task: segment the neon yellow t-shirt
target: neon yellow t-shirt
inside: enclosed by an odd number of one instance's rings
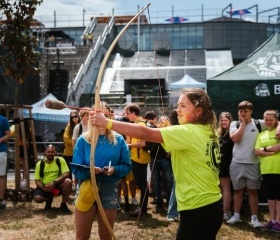
[[[186,124],[182,125],[178,125],[162,128],[160,130],[164,141],[163,146],[167,152],[171,152],[171,158],[173,171],[176,184],[176,197],[179,211],[194,209],[205,206],[218,201],[222,197],[220,188],[219,187],[219,176],[220,152],[217,133],[216,134],[216,139],[214,140],[209,137],[214,134],[213,133],[210,125],[203,125]]]
[[[64,158],[55,156],[53,162],[49,164],[46,161],[45,163],[44,172],[42,182],[45,185],[50,184],[48,183],[52,182],[59,177],[59,168],[56,162],[56,158],[58,158],[60,159],[61,167],[61,175],[65,173],[65,172],[69,172],[69,169]],[[38,161],[35,168],[35,175],[34,173],[35,180],[41,180],[40,173],[40,167],[41,161]]]
[[[280,174],[280,152],[278,152],[274,154],[269,156],[262,156],[260,157],[261,161],[260,170],[261,170],[261,174]],[[276,129],[272,130],[273,131],[266,130],[260,133],[259,134],[256,141],[255,148],[255,149],[270,146],[272,146],[278,143],[276,138],[275,140]]]

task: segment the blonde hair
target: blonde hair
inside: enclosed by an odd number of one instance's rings
[[[275,129],[277,127],[278,123],[278,112],[277,112],[274,110],[268,110],[264,112],[263,117],[267,116],[271,116],[275,118],[276,122],[275,125]]]
[[[229,127],[226,129],[221,126],[221,119],[222,117],[226,117],[229,120],[230,124],[233,120],[233,118],[231,114],[232,113],[226,112],[221,112],[221,114],[219,116],[218,129],[217,129],[219,136],[222,136],[226,135],[229,131]]]
[[[79,112],[79,114],[80,118],[81,118],[86,115],[88,115],[90,110],[92,110],[88,107],[86,107],[82,108]]]
[[[112,130],[106,129],[106,131],[105,135],[109,142],[116,146],[117,143],[116,136],[114,134]],[[93,132],[93,126],[92,126],[89,121],[88,127],[88,131],[85,134],[86,139],[90,142],[91,141],[91,137]],[[107,109],[109,112],[109,118],[111,118],[111,110],[108,104],[107,103],[102,101],[101,103],[100,101],[100,109]],[[94,105],[91,109],[93,110],[94,109]]]

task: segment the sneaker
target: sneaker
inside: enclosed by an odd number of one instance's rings
[[[261,230],[266,231],[271,231],[271,230],[274,225],[275,224],[271,221],[270,221],[262,227]]]
[[[139,204],[136,198],[132,198],[132,205],[139,205]]]
[[[68,207],[66,203],[61,203],[60,209],[63,213],[68,214],[72,213]]]
[[[53,203],[53,198],[50,198],[46,200],[45,210],[47,210],[51,209],[52,201]]]
[[[230,214],[226,214],[226,212],[223,216],[223,220],[228,220],[232,217],[231,216]]]
[[[235,224],[236,222],[240,222],[241,220],[239,219],[241,218],[235,215],[233,215],[230,219],[226,221],[226,223],[231,224]]]
[[[0,203],[0,209],[5,209],[6,208],[6,204],[5,200],[2,200]]]
[[[280,232],[280,226],[279,222],[276,222],[271,229],[272,232]]]
[[[141,208],[136,208],[135,210],[130,212],[129,216],[132,217],[137,217],[135,218],[147,216],[147,212],[144,212],[139,209]]]
[[[179,217],[167,217],[167,220],[168,222],[172,222],[179,221]]]
[[[257,217],[258,216],[253,215],[255,216],[251,216],[251,224],[252,224],[254,228],[259,228],[264,226],[259,222],[259,221]]]
[[[128,204],[126,204],[124,210],[124,212],[130,212],[131,210],[131,206]]]

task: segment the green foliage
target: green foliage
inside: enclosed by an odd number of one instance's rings
[[[1,23],[0,34],[0,44],[2,49],[0,55],[0,64],[5,68],[5,73],[10,79],[14,80],[18,83],[22,84],[27,76],[39,70],[35,67],[38,62],[39,56],[39,52],[36,51],[38,45],[38,41],[36,37],[32,35],[32,32],[30,28],[37,6],[41,4],[42,0],[0,0],[0,8],[2,13],[3,19]]]

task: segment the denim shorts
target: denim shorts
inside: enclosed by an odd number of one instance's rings
[[[104,209],[120,209],[120,206],[118,200],[118,183],[116,182],[111,182],[97,181],[97,184],[102,205]]]

